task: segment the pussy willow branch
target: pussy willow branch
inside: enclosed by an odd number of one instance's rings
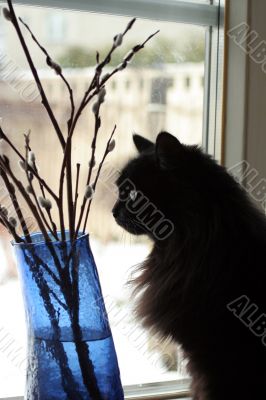
[[[90,357],[90,349],[87,343],[82,340],[82,331],[80,325],[80,319],[79,284],[79,276],[78,272],[79,260],[79,254],[75,248],[74,256],[72,258],[72,263],[73,263],[71,271],[73,285],[72,286],[72,293],[73,291],[72,299],[72,303],[73,307],[71,315],[71,325],[73,333],[75,344],[84,385],[93,400],[104,400],[99,388],[93,364]]]
[[[70,142],[67,160],[66,165],[66,173],[67,189],[68,207],[69,227],[69,232],[71,240],[73,240],[74,234],[74,207],[72,187],[72,142]]]
[[[54,114],[49,103],[40,79],[36,68],[31,57],[29,50],[23,36],[12,4],[12,0],[6,0],[9,8],[11,18],[11,22],[14,27],[20,42],[25,55],[32,73],[34,79],[36,83],[42,100],[42,104],[43,104],[47,112],[62,147],[64,150],[65,144],[65,140]]]
[[[24,254],[25,260],[30,269],[32,276],[40,291],[41,296],[44,301],[45,308],[49,317],[55,335],[59,338],[61,334],[61,330],[58,319],[56,310],[50,296],[50,289],[39,265],[38,260],[34,253],[34,247],[31,248],[31,257],[26,251]],[[58,364],[61,372],[61,375],[65,377],[62,382],[63,390],[65,391],[67,399],[74,399],[81,400],[81,397],[76,389],[77,385],[71,370],[69,366],[67,355],[64,347],[62,342],[58,340],[55,345],[51,344],[52,351],[53,357]]]
[[[22,184],[15,176],[11,169],[9,164],[9,160],[4,156],[0,156],[0,165],[4,170],[11,178],[13,182],[16,186],[27,203],[31,210],[34,216],[43,235],[46,242],[50,242],[50,239],[47,233],[44,225],[39,215],[38,211],[27,192]]]
[[[45,195],[44,189],[52,196],[57,205],[59,213],[61,236],[62,241],[65,241],[65,227],[63,205],[65,175],[67,186],[67,200],[70,237],[72,242],[76,235],[76,230],[75,228],[77,212],[78,183],[79,175],[77,178],[74,201],[73,200],[72,173],[72,138],[78,121],[83,111],[92,99],[92,98],[98,94],[108,80],[116,73],[126,68],[128,64],[137,52],[144,48],[145,45],[157,32],[151,35],[141,44],[134,47],[123,59],[121,64],[119,65],[110,73],[101,78],[104,67],[110,63],[114,51],[122,42],[124,37],[134,24],[136,19],[131,20],[126,27],[123,33],[115,36],[111,48],[101,63],[98,51],[96,57],[97,64],[94,75],[88,88],[76,112],[72,89],[62,72],[61,67],[52,60],[49,54],[36,38],[27,24],[20,17],[19,20],[28,31],[34,41],[45,55],[47,64],[51,68],[59,75],[67,87],[69,94],[71,110],[69,120],[67,121],[68,129],[68,134],[66,140],[48,101],[37,71],[26,43],[21,31],[20,26],[12,5],[12,0],[7,0],[10,16],[10,20],[14,27],[34,78],[40,93],[42,102],[54,127],[56,133],[63,149],[63,160],[60,175],[58,197],[39,175],[37,170],[28,165],[26,160],[6,136],[3,132],[2,137],[11,147],[23,162],[27,165],[27,169],[38,180],[44,199]],[[49,226],[49,230],[56,234],[56,228],[51,216],[48,214],[51,223],[51,227],[36,202],[37,209],[21,183],[16,178],[10,169],[9,164],[5,166],[8,174],[21,192],[23,197],[32,202],[28,204],[36,218],[39,226],[42,231],[44,225]],[[94,134],[92,153],[88,176],[88,181],[90,184],[94,157],[95,159],[96,141],[98,132],[100,125],[100,117],[98,113],[96,120],[96,128]],[[85,207],[83,201],[81,208],[77,228],[79,229],[83,218]],[[89,202],[85,223],[86,224],[90,207]],[[6,159],[4,157],[0,162],[5,164]],[[33,187],[32,189],[35,196],[35,203],[37,197]],[[46,237],[49,237],[46,231]]]
[[[116,47],[114,44],[102,63],[99,64],[96,69],[95,74],[91,82],[89,89],[86,91],[82,101],[74,119],[73,124],[71,128],[70,136],[67,140],[65,156],[66,156],[68,146],[72,145],[71,144],[71,140],[76,124],[84,109],[95,95],[97,95],[102,88],[105,83],[115,74],[119,71],[125,69],[136,53],[143,49],[147,42],[153,38],[159,31],[157,31],[150,35],[144,42],[140,44],[135,46],[124,58],[120,66],[116,67],[109,76],[101,81],[99,85],[98,79],[101,74],[103,67],[109,63],[111,59],[111,56]],[[80,226],[83,216],[85,206],[83,201],[81,208],[80,213],[79,221],[76,230],[75,237]],[[133,19],[128,25],[126,29],[123,34],[123,37],[133,25],[136,19]],[[64,169],[65,160],[63,160],[61,175]]]
[[[50,209],[46,209],[47,214],[50,221],[51,227],[49,225],[50,232],[52,233],[56,240],[59,240],[57,233],[57,228],[52,218],[51,211]],[[25,138],[26,160],[28,160],[28,152],[32,150],[30,144],[30,138],[29,133],[28,135],[24,135]],[[29,179],[29,175],[27,174],[29,184],[34,195],[36,204],[39,206],[39,204],[34,188],[33,182]],[[43,185],[39,182],[38,181],[40,189],[42,195],[45,200],[46,196]],[[34,159],[32,162],[32,167],[34,171],[37,171],[37,167]],[[29,163],[27,162],[25,166],[28,172]],[[48,226],[47,222],[45,226]]]
[[[54,235],[57,240],[59,240],[59,239],[57,235],[57,229],[56,225],[53,220],[52,217],[50,209],[47,209],[46,211],[48,215],[52,228],[53,226]],[[44,199],[46,199],[46,196],[45,191],[43,185],[40,181],[38,181],[40,190]],[[28,149],[28,151],[32,151],[32,149],[30,145],[29,140],[27,142],[26,138],[27,138],[25,134],[26,145]],[[32,161],[32,166],[33,170],[37,172],[37,168],[35,160]],[[26,164],[28,170],[29,167],[29,163]],[[32,185],[32,189],[34,190],[33,183]],[[26,155],[26,161],[28,158],[26,153]]]
[[[50,292],[51,294],[62,308],[65,310],[67,310],[67,305],[59,299],[59,298],[54,291],[50,288]]]
[[[59,280],[55,274],[45,262],[44,264],[44,261],[36,255],[36,259],[38,259],[38,262],[40,265],[48,274],[53,280],[57,286],[59,286],[61,289],[61,283],[60,278]]]
[[[97,76],[99,77],[101,74],[103,69],[106,65],[110,63],[112,54],[115,50],[118,47],[113,44],[110,50],[102,62],[96,67],[94,75],[88,89],[87,90],[84,94],[83,98],[78,109],[74,118],[73,121],[70,132],[70,140],[75,130],[76,125],[84,109],[90,100],[98,93],[101,88],[101,87],[97,87],[96,91],[94,92],[92,96],[89,96],[92,90],[96,88],[97,82]],[[132,27],[137,19],[135,18],[128,23],[126,28],[122,35],[123,39],[126,34]],[[105,82],[110,78],[106,78]],[[88,100],[88,96],[90,97]],[[99,57],[98,55],[97,58]]]
[[[36,260],[36,264],[38,264],[53,280],[56,285],[61,289],[62,284],[60,280],[47,264],[36,254],[34,254],[34,259]],[[51,252],[51,254],[54,259],[56,265],[58,265],[58,263],[54,256],[54,253]],[[58,271],[58,266],[57,269]]]
[[[63,186],[64,176],[64,170],[67,158],[68,153],[70,150],[72,136],[73,136],[77,121],[78,121],[84,109],[92,99],[93,97],[97,95],[107,81],[115,74],[123,69],[125,69],[137,52],[144,48],[148,41],[150,41],[159,31],[159,30],[149,36],[143,43],[135,46],[124,58],[121,64],[112,71],[109,76],[105,78],[97,85],[98,81],[98,78],[102,71],[103,67],[107,65],[110,62],[112,54],[116,48],[114,44],[109,52],[103,61],[98,65],[96,69],[95,74],[88,89],[85,93],[77,112],[74,118],[70,133],[67,140],[65,153],[62,165],[61,172],[60,182],[61,182],[60,186]],[[128,25],[123,34],[123,37],[133,25],[136,19],[133,19]],[[80,212],[82,213],[82,208]]]
[[[57,75],[62,79],[66,86],[69,93],[70,102],[71,108],[71,113],[70,118],[68,122],[68,126],[71,126],[73,119],[73,118],[75,111],[75,106],[73,94],[73,91],[69,83],[63,74],[61,68],[58,68],[56,71]],[[45,55],[46,59],[47,65],[51,67],[52,59],[47,51],[40,43],[29,27],[23,20],[23,19],[19,17],[19,20],[29,32],[33,40]]]
[[[81,165],[82,164],[78,163],[76,165],[76,184],[75,189],[74,212],[74,225],[75,227],[76,215],[77,207],[77,203],[79,195],[78,190],[79,190],[79,186],[80,170]]]
[[[105,151],[101,161],[98,168],[96,176],[94,182],[92,186],[94,190],[95,191],[102,168],[106,158],[109,152],[108,150],[111,142],[113,138],[116,128],[116,126],[114,126],[113,130],[107,143]],[[88,204],[85,219],[83,229],[83,234],[84,234],[86,230],[87,222],[89,215],[91,204],[93,199],[90,199]]]
[[[85,93],[83,98],[77,111],[74,117],[71,125],[66,143],[66,146],[63,160],[61,169],[60,180],[59,198],[62,199],[63,193],[63,189],[64,179],[65,173],[64,173],[67,163],[69,163],[69,159],[71,156],[71,147],[72,137],[74,133],[77,123],[84,109],[89,102],[94,96],[98,94],[100,89],[99,85],[90,97],[89,95],[92,90],[96,87],[103,68],[110,62],[112,54],[117,46],[113,43],[112,47],[105,58],[102,63],[99,64],[95,70],[95,73],[89,86],[89,87]],[[136,20],[134,17],[128,24],[125,30],[122,35],[124,37],[126,34],[132,27]],[[97,60],[99,59],[99,55],[97,52]]]
[[[13,237],[16,243],[24,243],[24,241],[17,233],[15,228],[11,225],[6,217],[0,209],[0,222],[8,231]]]
[[[27,225],[20,207],[16,196],[15,189],[9,180],[7,175],[4,170],[5,169],[0,168],[0,174],[3,180],[5,185],[8,192],[19,221],[24,234],[24,235],[26,242],[30,243],[31,241],[30,233],[27,227]]]
[[[57,204],[58,202],[58,198],[56,194],[53,191],[39,175],[37,171],[36,171],[30,166],[28,166],[29,171],[33,174],[36,178],[45,188],[49,194],[53,197],[56,202]],[[4,140],[12,149],[17,155],[23,163],[26,163],[26,161],[24,157],[21,153],[14,145],[11,141],[6,135],[0,125],[0,138]]]
[[[29,186],[31,190],[31,193],[33,197],[39,213],[44,223],[44,224],[48,230],[53,235],[56,240],[58,240],[58,238],[55,231],[55,233],[54,233],[52,228],[49,224],[42,210],[37,197],[32,181],[30,178],[30,174],[28,168],[28,162],[26,162],[25,165],[25,171]],[[26,136],[25,138],[25,142],[26,140],[25,147],[25,159],[28,160],[28,155],[29,145],[28,147]]]
[[[107,77],[103,77],[99,84],[99,87],[98,87],[88,96],[87,97],[84,104],[84,109],[90,101],[99,91],[106,83],[106,82],[110,80],[110,78],[118,72],[124,69],[128,66],[128,64],[132,59],[135,55],[137,53],[142,49],[145,47],[146,43],[152,39],[155,35],[159,33],[159,30],[152,34],[141,44],[134,46],[131,51],[129,51],[125,57],[123,59],[120,65],[115,68]]]
[[[46,57],[46,61],[48,66],[52,67],[61,78],[65,84],[68,90],[70,99],[71,109],[71,114],[67,124],[68,126],[68,135],[72,124],[75,111],[75,105],[73,95],[73,91],[69,83],[64,76],[62,72],[61,67],[55,64],[49,54],[45,48],[41,45],[27,24],[19,17],[20,22],[23,24],[30,34],[33,40],[45,55]],[[67,179],[67,187],[68,205],[69,227],[70,233],[70,237],[73,238],[75,221],[74,223],[74,209],[72,189],[72,169],[71,154],[72,156],[71,147],[71,142],[69,145],[70,149],[67,152],[66,173]],[[63,186],[61,189],[61,196],[63,196]],[[54,68],[52,66],[57,66]]]
[[[51,211],[50,209],[46,209],[46,211],[48,215],[51,225],[53,228],[54,233],[57,240],[59,240],[57,232],[57,228],[56,224],[53,219],[52,216]],[[42,185],[40,183],[40,188],[43,198],[46,199],[46,197],[44,189]]]
[[[96,110],[95,115],[94,133],[91,145],[91,155],[89,168],[88,175],[86,183],[86,186],[90,185],[91,178],[94,161],[95,158],[96,144],[98,134],[101,124],[101,120],[99,114],[101,105],[99,102],[99,105]],[[75,232],[75,239],[78,235],[80,226],[81,226],[82,220],[86,205],[87,200],[85,196],[84,195],[83,201],[81,207],[79,218]]]

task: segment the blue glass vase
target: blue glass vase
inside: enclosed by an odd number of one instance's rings
[[[80,236],[73,245],[69,240],[56,242],[44,243],[42,234],[34,234],[31,243],[14,244],[19,274],[24,298],[28,336],[28,358],[26,392],[25,396],[26,400],[104,400],[117,400],[124,399],[115,349],[101,290],[97,271],[90,245],[88,235]]]

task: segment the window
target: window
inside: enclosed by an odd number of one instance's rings
[[[49,41],[49,43],[53,43],[58,44],[62,43],[66,38],[65,36],[67,31],[65,30],[66,26],[65,22],[66,22],[63,14],[55,13],[52,12],[48,14],[47,18],[47,22],[45,27],[47,31],[47,37]]]
[[[221,155],[221,88],[216,78],[222,79],[221,22],[223,2],[216,1],[211,5],[207,1],[126,1],[118,0],[101,2],[60,0],[24,0],[34,6],[16,5],[17,12],[33,22],[33,31],[50,53],[66,68],[65,73],[71,80],[77,99],[82,95],[82,89],[90,79],[96,51],[105,52],[113,36],[124,28],[129,19],[128,15],[138,15],[137,28],[130,31],[123,51],[127,53],[127,47],[144,39],[153,31],[160,29],[160,33],[132,63],[130,67],[114,79],[107,90],[107,98],[102,117],[102,132],[109,131],[113,123],[117,124],[117,151],[113,153],[109,161],[114,169],[118,170],[128,158],[135,153],[130,134],[135,131],[153,140],[160,130],[167,129],[185,143],[201,145],[220,161]],[[130,398],[150,391],[155,395],[171,389],[171,394],[187,389],[185,366],[179,348],[168,341],[159,346],[157,338],[144,331],[132,319],[128,290],[125,284],[132,272],[132,266],[142,261],[149,252],[150,244],[143,239],[129,238],[114,224],[110,211],[116,196],[107,189],[110,182],[103,181],[99,187],[97,200],[90,218],[91,243],[97,263],[118,355],[123,383]],[[0,303],[8,305],[0,310],[0,368],[1,380],[0,397],[17,396],[23,393],[25,366],[25,332],[23,307],[12,257],[8,250],[8,237],[1,233],[0,264],[5,266],[0,272]],[[25,97],[19,86],[12,85],[12,80],[2,79],[0,74],[0,94],[1,116],[11,135],[17,135],[17,141],[22,140],[22,133],[31,128],[33,145],[46,175],[52,182],[60,161],[54,156],[53,163],[47,162],[47,156],[43,150],[49,144],[49,130],[46,126],[46,118],[35,91]],[[32,43],[30,47],[46,88],[59,118],[63,123],[67,110],[67,96],[63,95],[59,80],[48,69]],[[4,27],[2,37],[7,58],[16,66],[16,80],[23,75],[24,89],[32,85],[27,66],[14,38],[11,27],[1,21]],[[92,123],[85,114],[79,128],[78,140],[75,145],[77,151],[76,156],[81,162],[89,148],[89,133],[92,128]],[[6,348],[20,355],[15,363]],[[204,85],[193,83],[204,79]],[[150,384],[155,382],[157,387],[150,388]],[[43,6],[58,7],[52,10]],[[42,26],[35,22],[42,20]],[[54,143],[54,151],[58,150]]]

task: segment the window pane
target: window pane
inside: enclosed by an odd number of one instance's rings
[[[210,4],[214,1],[210,0],[184,0],[184,1],[192,3],[202,3],[207,4],[205,3]]]
[[[114,125],[117,124],[116,140],[117,147],[110,157],[98,189],[88,227],[106,301],[119,359],[123,384],[131,384],[180,378],[184,372],[184,364],[176,345],[169,343],[159,345],[156,338],[145,331],[134,321],[129,297],[131,290],[126,284],[134,270],[134,266],[144,260],[152,245],[144,238],[135,238],[121,231],[112,218],[111,209],[116,197],[113,186],[116,175],[126,161],[136,153],[132,141],[132,132],[138,132],[153,140],[160,130],[168,130],[186,144],[201,144],[202,139],[205,27],[144,20],[138,20],[113,58],[112,65],[116,65],[132,46],[142,41],[153,32],[160,28],[160,34],[155,37],[135,59],[128,68],[107,84],[107,95],[102,114],[102,127],[99,139],[99,158],[102,153],[104,144]],[[129,19],[122,17],[17,6],[17,13],[29,24],[33,31],[55,60],[65,67],[65,75],[74,89],[76,102],[80,100],[92,77],[96,50],[100,50],[100,57],[106,53],[114,35],[124,29]],[[4,128],[15,142],[23,146],[23,133],[31,129],[32,146],[37,156],[39,167],[53,188],[57,189],[59,167],[62,160],[60,148],[51,130],[50,124],[41,104],[25,60],[10,24],[0,20],[0,114]],[[2,231],[0,252],[1,266],[0,302],[7,306],[0,309],[0,347],[5,334],[13,341],[13,353],[19,348],[19,358],[14,361],[7,351],[0,351],[0,372],[1,378],[0,397],[22,394],[25,368],[25,329],[22,303],[14,263],[8,242],[10,237]],[[47,67],[42,54],[26,33],[27,42],[37,66],[49,99],[61,125],[65,128],[69,107],[68,95],[60,80]],[[87,162],[93,131],[93,117],[90,106],[78,125],[74,147],[74,162],[80,162],[83,170],[81,180],[85,181]],[[12,162],[17,162],[12,153],[6,150]]]

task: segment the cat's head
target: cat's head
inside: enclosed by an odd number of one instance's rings
[[[208,156],[204,155],[200,149],[195,146],[188,146],[180,143],[178,139],[166,132],[160,132],[155,144],[139,135],[133,135],[133,140],[139,154],[124,167],[117,181],[119,197],[113,209],[113,214],[118,224],[131,233],[138,235],[147,234],[154,239],[162,240],[170,236],[174,231],[176,224],[181,224],[196,215],[204,201],[203,183],[209,180],[210,164],[215,164]]]

